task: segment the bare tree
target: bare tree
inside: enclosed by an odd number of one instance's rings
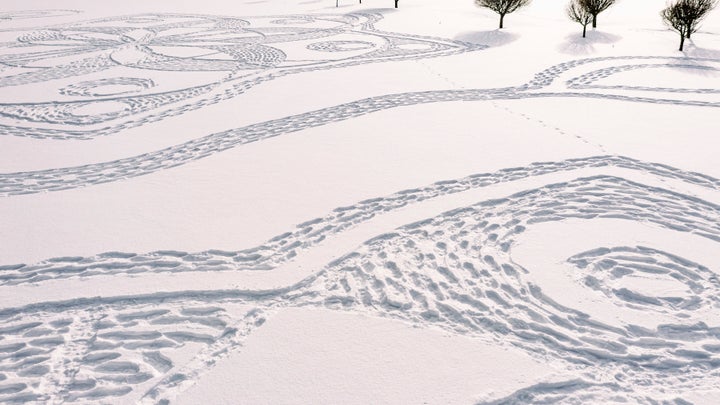
[[[503,23],[505,15],[513,12],[520,8],[530,4],[531,0],[475,0],[476,6],[487,8],[499,14],[500,18],[499,28],[502,29],[504,25]]]
[[[684,12],[684,8],[681,1],[670,5],[661,12],[661,15],[665,23],[680,34],[681,39],[679,49],[679,51],[683,51],[684,43],[688,29],[685,19]]]
[[[681,38],[679,50],[683,51],[685,39],[691,37],[691,34],[697,31],[700,23],[708,13],[711,10],[716,6],[718,0],[678,0],[669,5],[662,11],[661,15],[665,23],[680,34]]]
[[[592,14],[592,27],[595,28],[597,27],[597,15],[606,10],[616,2],[616,0],[583,0],[579,3],[581,3],[582,7],[586,9],[588,13]]]
[[[691,34],[695,33],[699,29],[700,23],[705,17],[717,4],[717,0],[694,0],[688,2],[692,5],[689,7],[688,20],[688,29],[686,34],[686,38],[691,38]]]
[[[582,25],[583,29],[582,37],[585,38],[586,37],[587,25],[591,23],[593,19],[593,15],[583,5],[583,0],[571,0],[567,7],[566,11],[568,16],[571,20],[576,22]]]

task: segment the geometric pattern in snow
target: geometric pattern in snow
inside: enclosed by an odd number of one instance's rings
[[[83,139],[110,134],[203,107],[241,94],[257,84],[286,75],[378,62],[417,59],[450,55],[481,49],[485,46],[449,40],[377,31],[373,24],[382,18],[379,14],[354,13],[343,15],[310,15],[239,18],[201,15],[171,14],[144,14],[109,18],[29,29],[21,33],[15,42],[0,44],[0,88],[8,89],[0,99],[0,134],[61,139]],[[18,94],[29,93],[42,86],[42,97],[30,97],[17,103]]]
[[[255,248],[236,252],[212,251],[193,253],[169,251],[138,254],[111,252],[94,257],[56,258],[35,266],[2,266],[0,273],[5,285],[121,273],[171,275],[181,272],[271,271],[284,262],[293,261],[297,254],[383,213],[455,193],[564,171],[572,180],[543,185],[498,199],[487,200],[413,223],[372,239],[294,285],[270,290],[228,290],[184,291],[113,297],[83,298],[0,310],[2,326],[0,401],[53,400],[75,401],[100,400],[121,396],[143,397],[150,402],[173,398],[221,358],[241,346],[245,338],[277,310],[290,306],[306,306],[371,314],[514,346],[546,361],[562,362],[581,371],[582,379],[555,383],[544,383],[522,389],[505,400],[510,401],[564,399],[567,403],[619,401],[638,403],[666,400],[645,394],[658,388],[709,389],[720,376],[720,330],[704,323],[700,310],[717,309],[717,278],[706,265],[651,247],[612,247],[580,252],[568,260],[575,266],[592,272],[593,279],[581,276],[575,281],[590,292],[600,290],[616,307],[652,308],[672,320],[652,327],[622,322],[604,323],[579,310],[563,306],[527,278],[533,266],[514,262],[510,254],[519,236],[538,225],[572,219],[586,221],[612,219],[648,224],[676,233],[678,240],[690,234],[716,245],[720,242],[720,207],[702,199],[613,176],[572,177],[574,171],[611,166],[715,191],[720,190],[720,179],[621,157],[602,156],[541,163],[456,179],[361,202],[308,222]],[[628,289],[606,287],[634,272],[672,278],[690,289],[687,298],[650,297]],[[176,364],[177,353],[190,350],[193,354],[190,361]]]

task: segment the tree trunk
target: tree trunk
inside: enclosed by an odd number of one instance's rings
[[[592,27],[595,28],[597,27],[597,14],[594,14],[593,17],[592,23]]]
[[[684,33],[681,33],[681,40],[680,44],[679,51],[683,51],[684,45],[685,37]]]
[[[587,25],[583,25],[583,32],[582,37],[585,38],[586,38],[586,31]]]
[[[400,0],[395,0],[395,8],[398,8],[398,1]]]
[[[339,5],[339,0],[336,0],[336,7],[340,6]]]
[[[504,15],[506,14],[500,14],[500,18],[499,27],[501,29],[503,29],[504,23],[503,25],[504,19]]]

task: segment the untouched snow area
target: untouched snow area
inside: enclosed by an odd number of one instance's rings
[[[3,3],[0,15],[0,403],[495,404],[558,403],[720,404],[720,10],[714,11],[680,53],[678,35],[664,27],[658,15],[666,0],[622,0],[599,16],[599,26],[584,39],[564,14],[565,1],[540,0],[505,18],[506,29],[497,30],[498,17],[466,0],[401,0],[397,11],[390,0],[340,0],[268,0],[142,1],[28,0]]]

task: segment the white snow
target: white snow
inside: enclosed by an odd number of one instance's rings
[[[506,17],[504,30],[496,30],[497,16],[467,0],[401,0],[397,11],[390,0],[341,0],[338,8],[332,0],[152,1],[27,0],[2,5],[0,19],[0,402],[57,403],[428,403],[716,403],[720,398],[720,280],[720,140],[720,10],[714,10],[680,53],[678,35],[665,27],[658,15],[666,0],[621,1],[599,16],[599,27],[581,39],[581,27],[566,19],[563,0],[540,0]]]

